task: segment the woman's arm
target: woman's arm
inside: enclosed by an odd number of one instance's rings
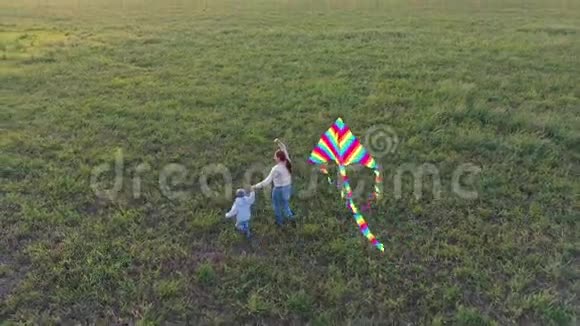
[[[268,176],[264,180],[253,186],[255,188],[262,188],[272,182],[276,167],[275,165],[271,170]]]
[[[284,153],[288,161],[291,161],[286,145],[280,141],[280,140],[276,138],[275,141],[279,147]]]

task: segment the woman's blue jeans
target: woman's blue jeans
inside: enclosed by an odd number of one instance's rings
[[[284,216],[290,220],[294,220],[294,215],[290,208],[290,199],[292,195],[292,185],[285,186],[279,187],[274,187],[272,191],[272,198],[273,206],[275,214],[276,222],[279,226],[283,224]]]

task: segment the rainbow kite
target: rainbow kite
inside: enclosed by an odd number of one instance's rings
[[[353,134],[348,126],[344,123],[342,119],[338,118],[334,123],[321,137],[318,143],[312,151],[308,162],[312,164],[320,165],[320,171],[327,176],[329,183],[332,183],[326,165],[329,161],[333,161],[337,163],[342,182],[341,197],[346,199],[346,205],[352,212],[356,222],[363,235],[375,246],[384,253],[384,245],[378,241],[370,231],[365,220],[355,205],[352,198],[352,190],[349,184],[346,172],[346,166],[353,164],[359,164],[374,170],[375,178],[375,184],[374,191],[371,195],[369,201],[379,198],[380,192],[381,177],[379,167],[374,159]],[[371,205],[367,202],[367,206]]]

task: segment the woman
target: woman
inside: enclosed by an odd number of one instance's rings
[[[295,222],[293,213],[290,208],[289,204],[292,193],[292,180],[291,176],[292,172],[292,167],[289,155],[285,145],[277,139],[273,141],[278,145],[279,149],[275,152],[274,159],[276,161],[276,165],[271,170],[267,178],[252,187],[252,188],[257,189],[263,188],[273,182],[274,186],[272,193],[272,199],[276,222],[277,226],[282,226],[285,217],[292,222]]]

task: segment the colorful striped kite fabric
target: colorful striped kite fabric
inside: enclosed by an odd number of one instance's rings
[[[338,118],[330,128],[324,133],[311,153],[308,163],[319,165],[321,172],[327,175],[329,183],[333,183],[328,175],[327,164],[333,160],[338,166],[339,172],[342,182],[341,197],[346,199],[346,205],[350,209],[361,232],[370,242],[384,253],[384,247],[370,231],[366,222],[353,201],[352,192],[346,172],[346,166],[354,164],[359,164],[374,170],[375,176],[375,189],[366,206],[370,206],[370,201],[379,198],[381,191],[380,192],[381,177],[379,167],[375,160],[354,135],[341,118]]]
[[[338,118],[332,126],[325,132],[312,152],[309,161],[310,163],[319,165],[333,161],[340,165],[347,166],[351,164],[359,164],[372,169],[377,169],[377,163],[360,142],[358,138],[354,136],[349,127],[345,124],[341,118]]]

